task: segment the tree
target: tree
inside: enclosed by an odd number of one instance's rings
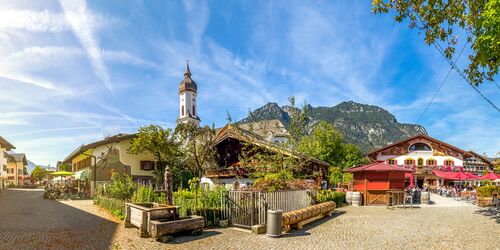
[[[500,0],[458,0],[438,1],[424,0],[420,1],[406,0],[373,0],[372,12],[377,13],[387,13],[391,9],[396,12],[395,20],[400,23],[406,20],[410,22],[410,28],[415,28],[425,33],[425,42],[429,45],[439,41],[446,42],[444,53],[449,61],[453,56],[460,32],[456,32],[454,28],[461,28],[466,34],[467,42],[470,42],[473,52],[469,57],[470,62],[468,69],[464,70],[471,84],[478,86],[485,80],[493,81],[493,77],[497,74],[500,66]]]
[[[320,121],[313,129],[311,134],[303,137],[297,144],[297,150],[317,159],[327,162],[330,166],[328,170],[330,185],[335,185],[342,182],[346,183],[352,178],[349,173],[343,173],[343,170],[352,166],[366,163],[366,160],[358,146],[350,144],[344,142],[341,134],[337,131],[333,125],[324,121]]]
[[[320,121],[314,128],[311,134],[303,137],[297,144],[297,150],[315,158],[319,159],[328,163],[332,166],[343,170],[346,168],[365,163],[365,160],[361,151],[356,145],[345,143],[341,134],[337,131],[333,125],[324,121]]]
[[[216,133],[215,128],[207,126],[203,127],[199,127],[192,123],[181,123],[176,128],[175,132],[180,140],[182,141],[182,145],[180,148],[184,159],[182,164],[185,168],[189,169],[193,176],[200,178],[202,177],[206,170],[216,168],[217,164],[216,157]]]
[[[291,118],[290,123],[287,128],[289,134],[288,139],[286,144],[288,147],[293,149],[303,136],[307,135],[309,131],[308,129],[309,121],[309,106],[305,100],[303,105],[300,109],[295,106],[295,98],[296,97],[292,96],[288,98],[290,103],[290,110],[292,110]]]
[[[43,180],[48,177],[49,172],[48,174],[47,170],[39,166],[36,166],[33,170],[31,174],[31,179],[38,182]]]
[[[495,172],[499,174],[500,174],[500,152],[497,152],[497,157],[494,161],[493,163]]]
[[[60,164],[58,167],[58,171],[68,171],[68,172],[72,171],[72,169],[71,165],[67,164]]]
[[[180,153],[179,148],[179,143],[171,128],[165,129],[157,125],[151,125],[139,128],[137,135],[131,141],[131,145],[128,151],[129,153],[136,154],[147,152],[151,153],[156,158],[156,165],[153,173],[157,184],[163,183],[163,176],[166,168],[173,168],[178,165]]]

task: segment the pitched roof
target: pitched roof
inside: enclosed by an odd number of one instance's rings
[[[457,147],[432,137],[425,134],[420,134],[413,136],[397,142],[393,143],[381,148],[373,150],[373,151],[367,153],[367,154],[372,160],[376,160],[376,155],[377,153],[397,145],[400,144],[416,139],[425,139],[436,143],[452,149],[460,153],[464,154],[468,153],[465,151]]]
[[[122,133],[107,137],[104,139],[96,142],[90,143],[86,145],[82,145],[77,148],[65,158],[62,162],[63,163],[69,163],[76,157],[87,150],[93,148],[111,143],[114,143],[134,138],[136,137],[136,134],[120,134]]]
[[[488,157],[481,155],[473,151],[469,151],[466,153],[469,153],[471,155],[481,159],[481,160],[489,165],[492,165],[492,163]]]
[[[256,122],[242,123],[238,125],[238,126],[247,130],[250,130],[255,133],[265,138],[268,137],[268,133],[270,132],[275,136],[281,136],[288,135],[288,132],[285,127],[280,120],[276,119],[273,119],[269,120],[265,120]]]
[[[6,148],[8,150],[16,149],[14,145],[13,145],[4,138],[1,135],[0,137],[0,146],[2,146]]]
[[[276,152],[289,156],[297,158],[301,158],[309,160],[312,162],[325,166],[329,166],[330,165],[326,162],[310,157],[298,152],[294,152],[290,150],[285,148],[280,145],[266,141],[263,137],[257,134],[240,127],[241,126],[228,124],[222,128],[217,131],[216,140],[216,145],[223,141],[229,138],[237,139],[238,140],[248,142],[253,144],[267,149]]]
[[[381,172],[391,171],[412,172],[413,172],[413,170],[394,165],[390,165],[383,162],[378,162],[370,164],[353,167],[345,170],[343,171],[348,172],[354,173],[352,172],[372,171]]]
[[[26,155],[23,153],[12,153],[6,152],[7,160],[9,162],[23,162],[25,166],[26,164],[27,166],[27,162]]]

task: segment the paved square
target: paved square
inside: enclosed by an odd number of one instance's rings
[[[278,239],[269,238],[264,235],[255,235],[235,229],[208,229],[200,236],[185,236],[176,238],[172,243],[160,243],[150,239],[137,238],[136,229],[126,228],[106,212],[94,206],[90,200],[80,201],[62,201],[42,200],[42,191],[4,190],[0,195],[0,249],[382,249],[500,249],[500,215],[487,213],[492,210],[479,208],[439,197],[430,197],[439,201],[440,206],[430,206],[418,208],[389,210],[384,207],[345,207],[337,209],[334,217],[321,219],[308,225],[302,230],[297,230]]]

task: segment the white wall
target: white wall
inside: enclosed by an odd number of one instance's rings
[[[412,151],[405,155],[382,155],[380,151],[377,156],[377,160],[381,160],[386,161],[392,158],[397,160],[397,165],[404,165],[405,159],[410,158],[414,160],[416,166],[418,158],[423,158],[424,162],[424,167],[428,159],[432,159],[436,160],[436,165],[443,166],[445,160],[453,160],[455,166],[463,166],[463,160],[459,158],[451,156],[443,156],[433,155],[433,151]],[[408,145],[412,145],[419,142],[424,143],[430,146],[432,150],[433,150],[430,142],[416,139],[417,140],[410,141]]]
[[[211,189],[215,185],[223,185],[229,190],[233,189],[234,184],[237,180],[238,182],[240,187],[241,187],[254,184],[252,180],[248,178],[223,178],[225,179],[210,178],[202,177],[200,182],[201,184],[205,183],[209,185]]]
[[[106,154],[111,146],[119,151],[120,162],[131,167],[131,175],[152,176],[152,171],[145,171],[140,169],[140,161],[156,161],[152,154],[148,153],[137,154],[129,154],[128,150],[130,147],[130,140],[126,140],[116,143],[112,143],[96,147],[91,154],[96,157],[97,157],[98,161],[102,153]]]
[[[179,102],[180,100],[179,111],[179,116],[180,118],[184,117],[188,116],[188,113],[193,114],[192,108],[193,104],[196,104],[196,93],[195,93],[191,91],[186,91],[182,93],[181,92],[179,98],[180,96]],[[184,116],[182,114],[182,107],[184,104]]]

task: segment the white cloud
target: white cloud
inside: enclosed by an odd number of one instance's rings
[[[62,5],[64,12],[64,16],[82,45],[85,49],[94,68],[94,71],[97,76],[110,91],[113,91],[113,85],[112,85],[105,65],[101,56],[99,44],[98,40],[95,34],[95,30],[94,23],[87,8],[85,1],[81,0],[60,0],[60,4]]]

